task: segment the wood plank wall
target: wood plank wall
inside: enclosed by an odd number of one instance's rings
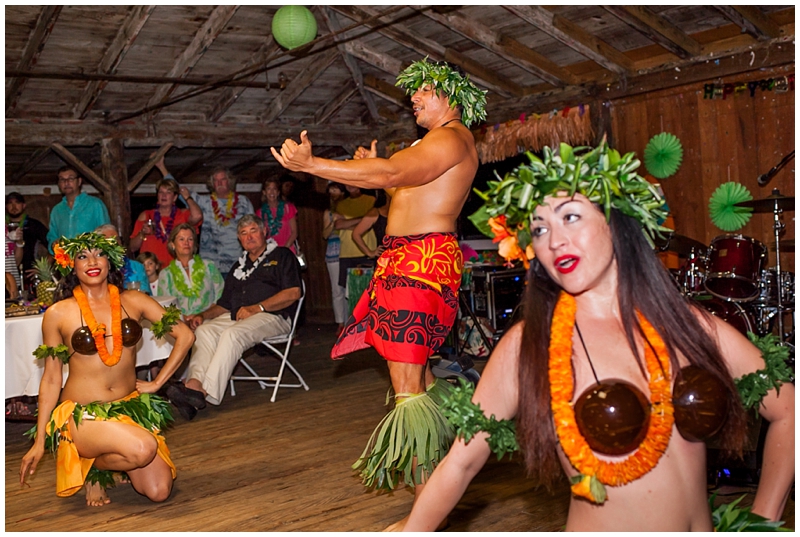
[[[790,162],[764,187],[758,187],[757,177],[767,172],[795,148],[795,92],[756,91],[755,97],[750,97],[748,91],[722,99],[704,99],[703,82],[612,101],[612,131],[616,148],[623,152],[634,151],[641,157],[650,138],[663,131],[671,132],[679,138],[684,149],[683,162],[677,173],[661,183],[674,218],[677,232],[709,245],[715,237],[726,233],[712,224],[708,211],[708,200],[718,186],[729,181],[739,182],[749,190],[755,199],[766,198],[775,187],[785,196],[795,196],[795,162]],[[769,248],[769,267],[775,266],[773,214],[755,214],[738,233],[757,239]],[[794,74],[794,64],[778,68],[706,81],[720,84],[752,81]],[[788,211],[782,216],[787,229],[782,239],[795,239],[795,211]],[[794,271],[794,252],[782,251],[782,270]]]

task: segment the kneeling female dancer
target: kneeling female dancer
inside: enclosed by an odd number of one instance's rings
[[[20,470],[20,484],[35,470],[47,447],[57,452],[57,496],[71,496],[85,486],[87,505],[101,506],[110,502],[104,488],[114,485],[113,472],[125,472],[134,490],[158,503],[169,498],[176,472],[160,430],[171,417],[168,403],[155,394],[177,369],[194,342],[193,332],[182,321],[174,320],[170,331],[170,316],[154,299],[139,291],[121,291],[123,249],[116,241],[95,233],[85,233],[72,239],[62,239],[55,245],[56,263],[65,275],[57,291],[56,302],[46,310],[42,325],[44,343],[34,354],[45,361],[39,392],[39,411],[33,446],[23,458]],[[142,333],[141,319],[151,321],[154,333],[167,332],[176,340],[165,365],[153,381],[136,380],[136,346]],[[62,390],[62,367],[69,362],[69,375]]]
[[[514,171],[484,194],[489,222],[505,256],[522,258],[529,242],[535,255],[529,271],[522,321],[509,330],[493,352],[473,397],[488,418],[516,419],[517,437],[529,475],[550,486],[565,473],[573,485],[566,529],[577,531],[712,531],[707,491],[705,440],[717,432],[724,448],[741,451],[745,433],[745,413],[733,379],[770,373],[758,348],[738,331],[681,295],[656,257],[646,237],[662,231],[663,202],[652,185],[634,173],[637,164],[630,155],[622,157],[604,144],[582,155],[563,145],[559,156],[546,149],[544,161],[531,156],[532,163]],[[776,521],[782,514],[794,477],[794,386],[788,382],[764,395],[757,412],[770,422],[753,512]],[[408,531],[432,530],[450,512],[490,455],[486,432],[480,432],[467,443],[459,438],[428,481],[404,528]]]

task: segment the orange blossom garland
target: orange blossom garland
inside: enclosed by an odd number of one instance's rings
[[[119,293],[119,289],[112,284],[108,284],[108,288],[110,296],[113,335],[112,334],[113,348],[112,355],[109,355],[105,342],[106,325],[97,322],[93,314],[85,294],[80,286],[74,287],[73,294],[87,323],[96,345],[98,353],[104,364],[110,367],[115,365],[120,361],[123,349],[122,339],[121,316],[121,305]]]
[[[572,356],[572,340],[576,309],[575,298],[563,291],[556,305],[553,316],[549,349],[549,376],[551,395],[551,405],[558,437],[563,450],[572,465],[581,474],[580,481],[572,486],[573,493],[597,502],[589,489],[589,482],[593,476],[603,484],[614,486],[623,485],[639,478],[653,469],[668,446],[674,423],[668,352],[661,338],[649,322],[637,311],[638,319],[644,335],[654,348],[655,355],[648,345],[644,345],[646,365],[649,375],[651,413],[647,435],[635,452],[620,462],[601,461],[597,458],[578,429],[572,404],[574,385],[571,360]]]

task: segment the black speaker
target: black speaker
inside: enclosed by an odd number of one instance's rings
[[[508,269],[504,267],[475,267],[472,272],[472,281],[470,287],[473,313],[478,316],[488,318],[495,332],[505,330],[516,308],[520,303],[524,290],[526,272],[524,268]]]

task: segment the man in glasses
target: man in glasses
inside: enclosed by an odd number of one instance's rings
[[[58,189],[64,197],[52,210],[50,218],[50,228],[47,236],[48,244],[51,254],[53,242],[62,237],[72,238],[84,232],[94,231],[99,226],[110,223],[110,218],[106,207],[101,200],[81,192],[82,178],[76,169],[70,166],[65,166],[58,170]]]

